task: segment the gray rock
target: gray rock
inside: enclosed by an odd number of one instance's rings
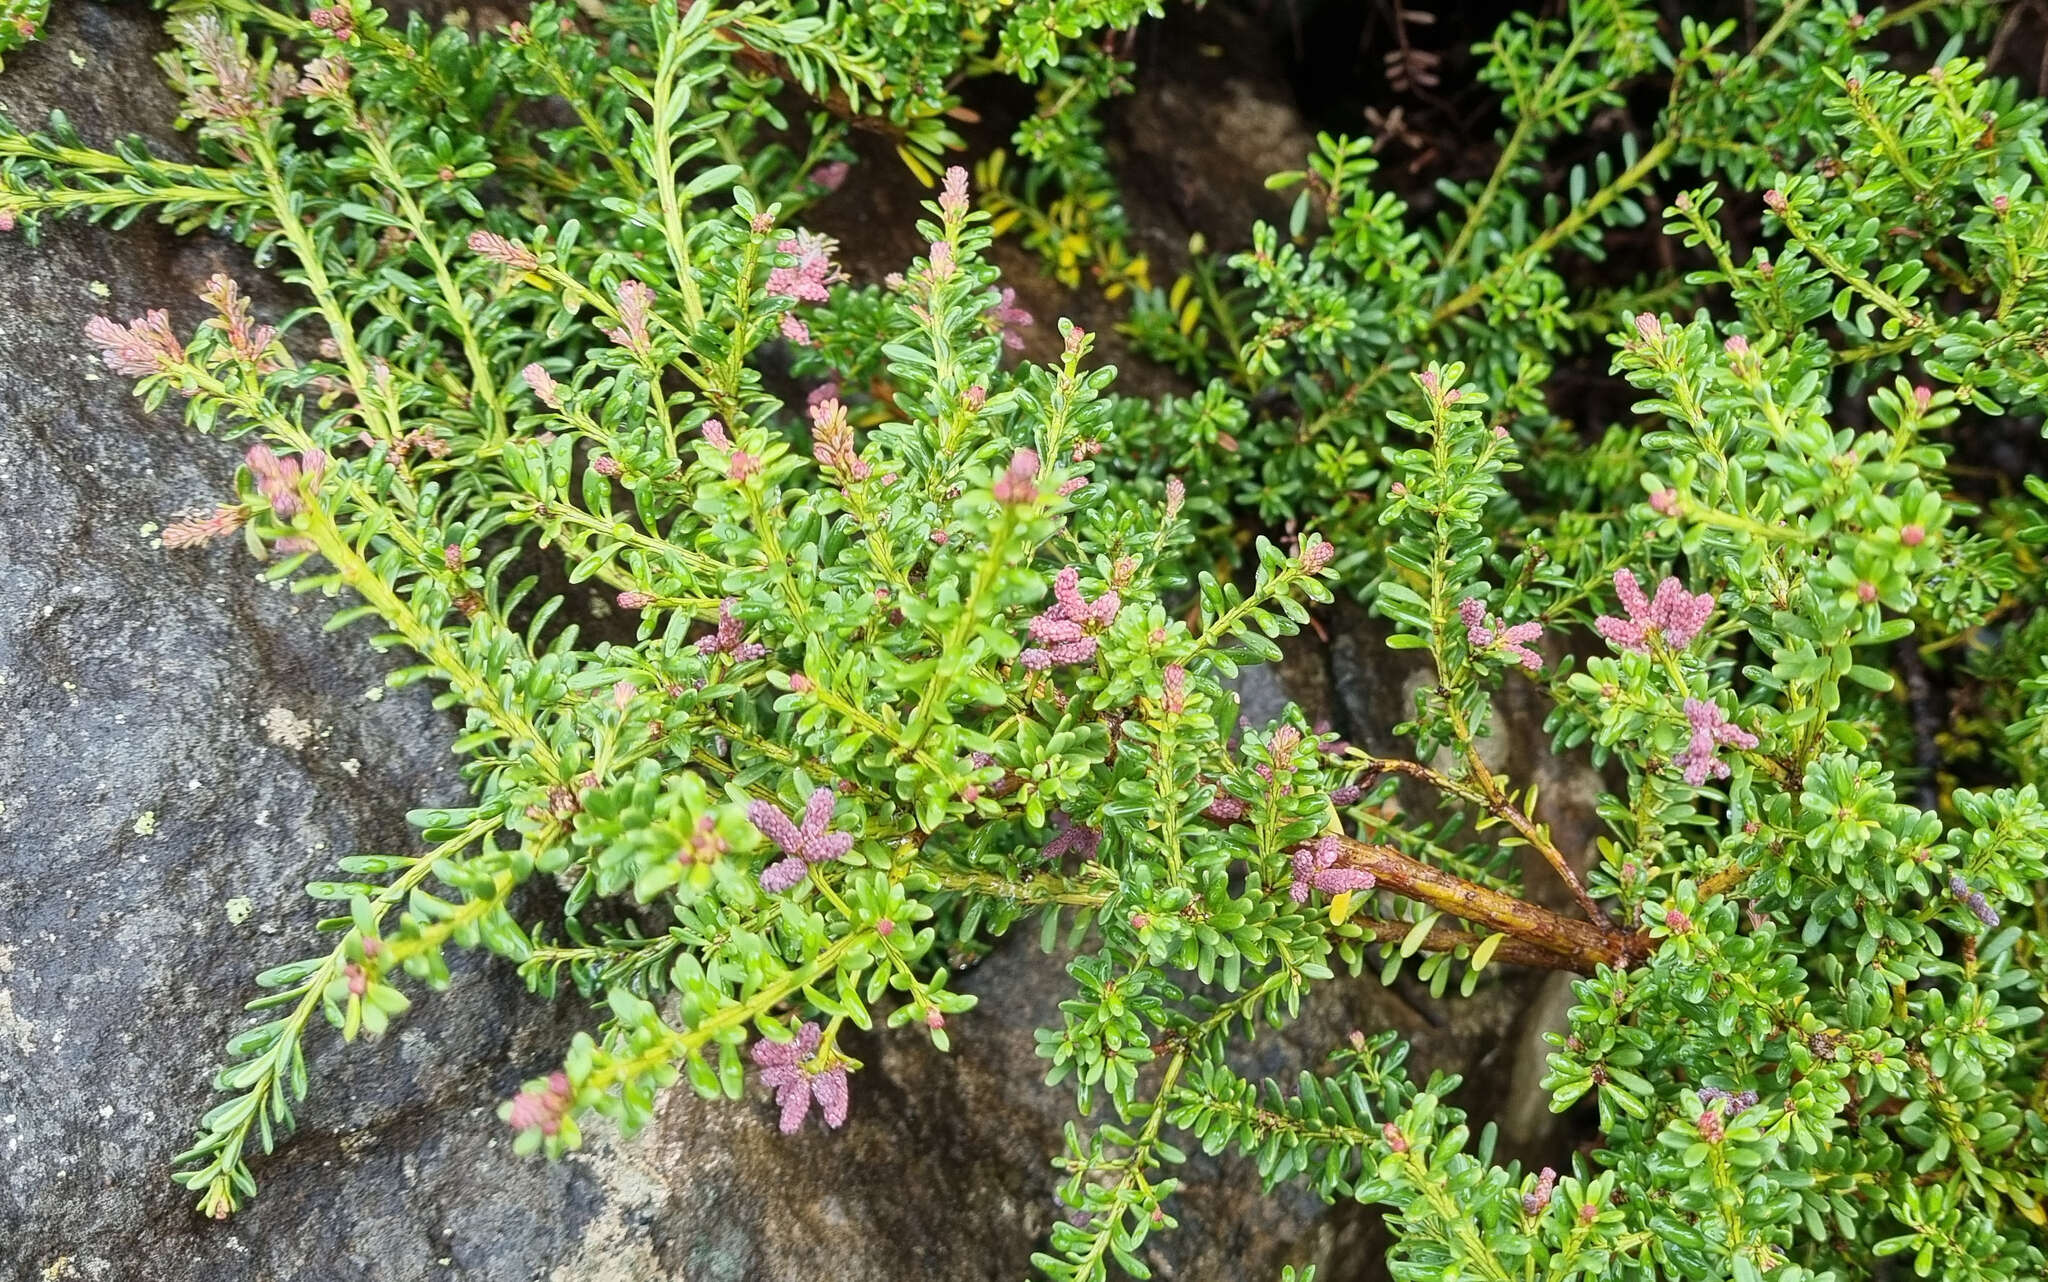
[[[959,1023],[952,1057],[905,1037],[861,1041],[853,1120],[840,1133],[778,1137],[763,1100],[733,1108],[672,1097],[649,1134],[631,1144],[605,1141],[559,1166],[514,1158],[492,1108],[525,1077],[549,1066],[585,1013],[530,1001],[505,966],[467,963],[449,994],[422,998],[391,1039],[342,1052],[325,1029],[315,1032],[314,1090],[296,1135],[258,1169],[266,1187],[252,1210],[225,1226],[200,1220],[166,1171],[211,1097],[208,1080],[258,967],[308,952],[319,911],[297,891],[349,852],[411,849],[405,809],[460,798],[448,720],[421,689],[378,695],[394,661],[319,631],[326,607],[263,584],[239,547],[168,553],[150,535],[176,512],[224,492],[238,448],[144,411],[79,337],[86,318],[168,305],[186,329],[197,319],[193,291],[216,269],[261,282],[238,250],[141,226],[118,233],[61,225],[39,250],[0,240],[0,707],[0,1142],[0,1277],[171,1282],[204,1279],[550,1279],[1015,1279],[1056,1214],[1051,1166],[1071,1096],[1042,1086],[1031,1038],[1068,989],[1059,964],[1017,939],[961,981],[985,1003]],[[1270,1278],[1284,1261],[1320,1261],[1325,1282],[1376,1274],[1376,1218],[1284,1190],[1262,1198],[1246,1164],[1196,1161],[1177,1211],[1184,1226],[1152,1246],[1160,1277]],[[171,100],[150,64],[158,20],[145,9],[63,6],[46,41],[9,60],[0,100],[24,124],[60,104],[94,140],[141,128],[174,149]],[[1247,1050],[1251,1070],[1289,1076],[1357,1028],[1399,1027],[1418,1039],[1418,1061],[1505,1081],[1519,994],[1506,986],[1457,1006],[1414,1005],[1369,980],[1331,985],[1296,1026]],[[1318,649],[1293,646],[1282,692],[1334,708]],[[281,296],[258,289],[259,310],[278,315]]]

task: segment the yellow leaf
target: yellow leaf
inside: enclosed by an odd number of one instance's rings
[[[1199,299],[1190,299],[1182,310],[1179,319],[1179,331],[1183,336],[1190,335],[1194,330],[1200,318],[1201,304]]]
[[[899,156],[921,184],[931,186],[935,180],[931,170],[922,159],[907,146],[899,145],[896,149]]]
[[[1352,892],[1344,891],[1336,894],[1330,902],[1329,915],[1332,925],[1342,925],[1350,915],[1352,907]]]
[[[2037,1226],[2048,1226],[2048,1215],[2044,1215],[2043,1208],[2035,1199],[2023,1190],[2008,1188],[2005,1193],[2023,1216]]]

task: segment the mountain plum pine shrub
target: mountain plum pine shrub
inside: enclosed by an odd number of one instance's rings
[[[974,1026],[949,964],[1032,918],[1074,983],[1038,1050],[1078,1107],[1057,1165],[1067,1211],[1034,1263],[1052,1279],[1145,1276],[1187,1146],[1249,1154],[1263,1177],[1386,1208],[1396,1278],[1825,1278],[2041,1276],[2048,1148],[2040,885],[2048,873],[2043,483],[1989,491],[1950,459],[1957,443],[2040,411],[2045,226],[2039,107],[1959,55],[1907,75],[1846,56],[1872,19],[1843,6],[1767,5],[1754,43],[1616,3],[1504,26],[1487,73],[1516,105],[1501,179],[1441,247],[1368,183],[1364,150],[1332,139],[1307,171],[1328,229],[1259,230],[1248,261],[1263,317],[1196,402],[1118,400],[1085,332],[1063,322],[1053,361],[1012,363],[1024,315],[986,260],[993,223],[952,168],[918,223],[926,252],[881,283],[852,281],[802,209],[845,176],[839,140],[915,61],[879,23],[857,49],[807,5],[539,7],[503,33],[396,28],[367,6],[288,11],[236,0],[179,17],[168,65],[198,152],[192,163],[48,132],[0,131],[0,218],[23,234],[50,216],[153,217],[237,237],[301,293],[307,309],[269,322],[225,275],[206,284],[204,321],[96,319],[87,336],[148,403],[250,441],[233,494],[167,529],[171,549],[235,535],[299,590],[322,593],[457,713],[472,806],[417,812],[419,851],[352,856],[311,894],[338,906],[325,949],[268,970],[178,1175],[214,1216],[236,1210],[309,1087],[304,1040],[315,1017],[372,1038],[447,979],[451,945],[507,958],[538,993],[587,999],[593,1023],[500,1109],[520,1152],[562,1156],[600,1119],[632,1133],[667,1091],[773,1098],[781,1130],[840,1126],[863,1102],[848,1027],[949,1042]],[[1501,965],[1581,975],[1545,1084],[1589,1139],[1528,1172],[1451,1103],[1456,1079],[1411,1080],[1393,1035],[1359,1033],[1294,1084],[1242,1078],[1235,1049],[1345,970],[1471,991]],[[1226,682],[1345,587],[1370,599],[1395,647],[1427,658],[1401,755],[1374,756],[1288,716],[1242,728]],[[1507,216],[1541,149],[1658,65],[1682,122],[1597,195]],[[1665,208],[1683,278],[1579,310],[1548,257],[1684,159],[1708,173]],[[1532,682],[1560,749],[1588,750],[1609,782],[1592,859],[1557,845],[1533,795],[1481,752],[1506,683]],[[1596,332],[1641,400],[1588,458],[1537,396],[1558,351]],[[1196,405],[1238,424],[1307,415],[1370,463],[1322,471],[1250,431],[1234,451],[1161,454]],[[1923,777],[1903,686],[1934,665],[2005,726],[1949,734],[1969,779]],[[1245,483],[1237,459],[1295,487],[1234,582],[1182,569]],[[1064,39],[1136,18],[1137,6],[1018,5]],[[538,589],[548,557],[610,604],[597,619]],[[562,887],[560,914],[523,920],[537,879]],[[1374,319],[1375,296],[1413,289],[1405,320]],[[1763,168],[1826,147],[1813,173]]]

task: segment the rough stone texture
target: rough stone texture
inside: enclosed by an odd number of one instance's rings
[[[752,1280],[1017,1278],[1056,1214],[1050,1166],[1071,1096],[1042,1087],[1031,1036],[1067,990],[1059,966],[1020,938],[962,980],[985,1004],[960,1022],[952,1057],[905,1037],[862,1041],[853,1119],[842,1133],[779,1138],[760,1099],[738,1108],[673,1098],[650,1135],[553,1165],[513,1158],[491,1106],[554,1059],[580,1013],[530,1002],[502,965],[466,965],[449,994],[423,998],[391,1040],[342,1053],[321,1029],[301,1132],[258,1170],[266,1185],[256,1207],[228,1226],[200,1221],[164,1173],[211,1097],[206,1081],[256,967],[304,952],[318,911],[296,891],[345,852],[408,848],[407,807],[460,797],[445,719],[421,689],[372,698],[393,661],[319,632],[324,606],[261,584],[239,548],[170,554],[149,530],[225,487],[237,447],[183,431],[172,408],[148,415],[78,337],[86,317],[169,304],[189,328],[195,288],[215,269],[258,279],[238,251],[140,226],[118,233],[58,226],[40,251],[0,240],[0,759],[0,1277],[176,1282],[222,1279]],[[1275,1277],[1282,1261],[1318,1261],[1325,1282],[1377,1275],[1376,1219],[1356,1207],[1331,1211],[1297,1192],[1262,1198],[1245,1164],[1195,1162],[1178,1232],[1154,1240],[1160,1277]],[[89,139],[142,128],[166,141],[172,103],[149,64],[157,18],[142,8],[62,7],[49,40],[9,60],[0,102],[26,122],[61,104]],[[1451,1007],[1409,1000],[1367,981],[1332,986],[1286,1036],[1265,1036],[1246,1052],[1251,1071],[1289,1076],[1354,1029],[1395,1026],[1417,1038],[1419,1066],[1457,1066],[1504,1087],[1522,996],[1512,987]],[[1288,695],[1327,716],[1378,669],[1363,657],[1333,695],[1320,648],[1308,644],[1256,694],[1261,719]]]

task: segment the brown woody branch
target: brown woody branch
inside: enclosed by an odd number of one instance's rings
[[[1565,967],[1589,974],[1600,965],[1627,966],[1647,954],[1649,943],[1645,936],[1572,918],[1493,889],[1457,877],[1409,857],[1390,846],[1364,842],[1341,837],[1343,865],[1372,872],[1379,888],[1423,903],[1461,919],[1507,935],[1559,961]]]
[[[1611,930],[1612,922],[1603,909],[1594,901],[1555,844],[1549,840],[1547,833],[1508,799],[1496,780],[1474,753],[1469,755],[1477,784],[1466,784],[1429,767],[1403,759],[1368,757],[1371,770],[1404,775],[1481,807],[1512,827],[1552,868],[1593,923]]]
[[[1491,962],[1554,970],[1579,970],[1578,966],[1569,958],[1540,946],[1508,937],[1496,946]],[[1420,951],[1435,953],[1451,952],[1461,948],[1474,951],[1486,940],[1486,936],[1437,924],[1429,930],[1420,945]],[[1381,942],[1394,942],[1404,939],[1414,927],[1412,922],[1372,918],[1351,918],[1349,924],[1358,926]]]

